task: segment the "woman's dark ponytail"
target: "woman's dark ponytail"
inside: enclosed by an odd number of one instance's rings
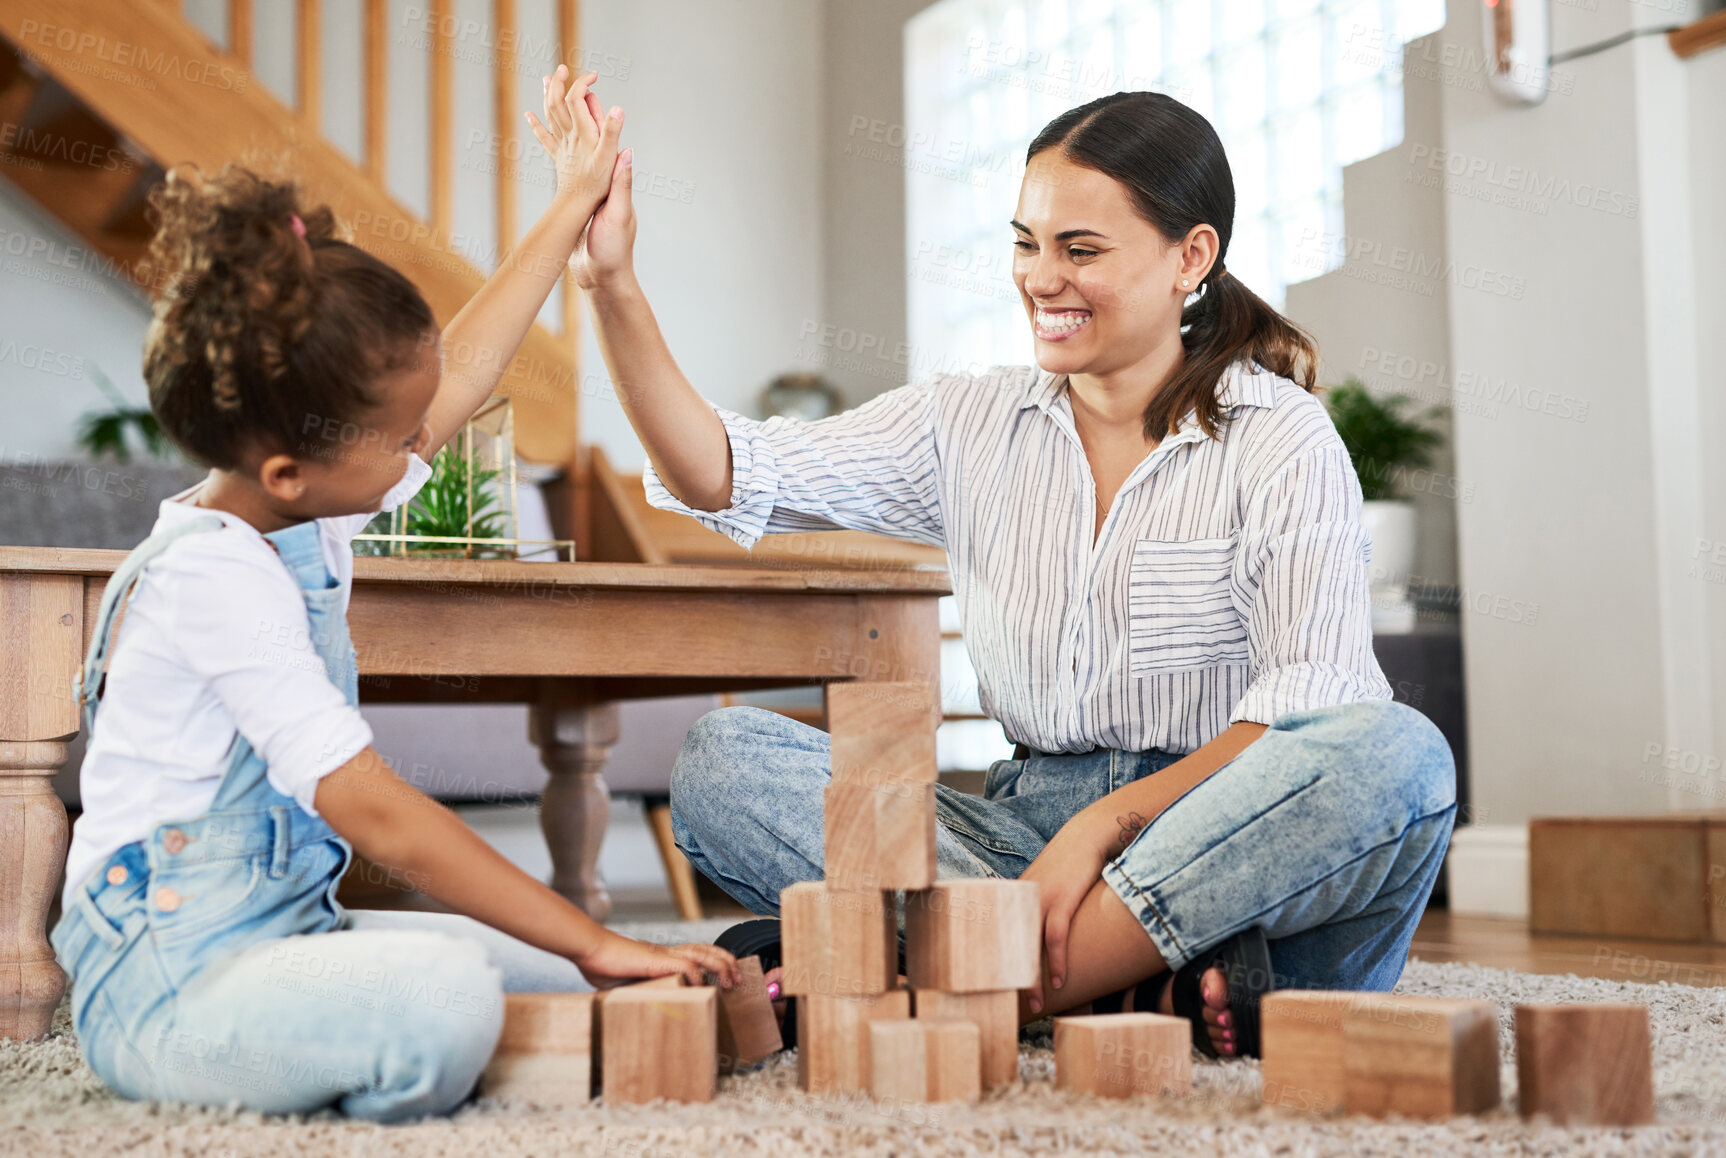
[[[1184,362],[1171,380],[1148,405],[1143,418],[1146,437],[1158,440],[1175,431],[1184,415],[1193,410],[1204,434],[1213,437],[1226,419],[1217,400],[1217,385],[1228,367],[1244,358],[1311,391],[1315,388],[1318,356],[1313,339],[1226,271],[1224,263],[1232,233],[1235,203],[1232,175],[1220,140],[1206,118],[1163,93],[1114,93],[1062,114],[1046,126],[1029,147],[1027,160],[1048,149],[1059,148],[1069,160],[1115,179],[1127,189],[1139,213],[1167,239],[1178,242],[1196,225],[1209,224],[1218,231],[1218,258],[1182,314]]]

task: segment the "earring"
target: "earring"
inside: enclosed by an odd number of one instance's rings
[[[1189,280],[1184,278],[1181,282],[1182,287],[1187,287],[1189,284]]]

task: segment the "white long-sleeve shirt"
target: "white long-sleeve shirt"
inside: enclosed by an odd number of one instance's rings
[[[996,367],[983,374],[946,375],[884,393],[852,411],[811,423],[779,417],[757,422],[715,406],[729,438],[734,481],[728,509],[697,511],[674,499],[649,464],[644,481],[652,505],[687,514],[749,548],[765,533],[846,528],[931,544],[946,549],[966,647],[978,677],[982,707],[1013,740],[1046,752],[1081,752],[1097,747],[1190,753],[1236,721],[1271,722],[1290,711],[1392,696],[1372,649],[1368,572],[1371,542],[1360,522],[1361,491],[1352,463],[1321,402],[1291,381],[1241,361],[1218,382],[1218,400],[1234,418],[1214,441],[1203,436],[1191,412],[1126,478],[1093,543],[1096,491],[1074,423],[1064,377],[1028,367]]]
[[[236,732],[266,761],[270,785],[313,815],[317,782],[372,744],[370,726],[330,679],[315,645],[302,589],[263,535],[236,514],[192,506],[197,487],[160,503],[157,532],[212,513],[223,521],[221,530],[184,536],[145,566],[128,602],[112,647],[104,689],[79,775],[83,812],[75,825],[66,865],[66,896],[118,848],[145,837],[160,823],[207,813],[228,763]],[[326,566],[341,590],[344,613],[352,590],[352,539],[374,515],[358,514],[316,520]],[[414,455],[405,476],[387,495],[380,509],[391,510],[410,499],[431,475],[430,467]]]

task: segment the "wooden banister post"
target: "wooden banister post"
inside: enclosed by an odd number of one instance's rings
[[[434,245],[440,248],[446,243],[453,223],[453,187],[451,167],[451,137],[453,133],[453,46],[451,33],[453,0],[431,0],[430,9],[433,26],[431,41],[429,144],[429,202],[434,234]]]
[[[370,176],[381,186],[387,186],[388,132],[388,0],[366,0],[365,45],[365,165]]]
[[[228,49],[250,70],[254,68],[254,32],[252,0],[228,0]]]
[[[494,130],[498,137],[498,161],[495,180],[497,262],[501,263],[514,245],[517,237],[517,189],[514,164],[510,158],[508,143],[517,137],[516,102],[519,87],[516,83],[516,0],[493,0],[495,53],[494,58]]]
[[[312,131],[321,134],[321,0],[298,0],[297,15],[298,62],[296,95],[298,110]]]

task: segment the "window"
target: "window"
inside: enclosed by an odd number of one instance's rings
[[[906,143],[910,336],[916,373],[976,363],[1029,362],[1030,337],[1011,277],[1010,221],[1029,141],[1057,113],[1113,91],[1148,89],[1168,93],[1208,117],[1225,145],[1236,185],[1237,211],[1227,261],[1228,269],[1270,302],[1280,306],[1288,283],[1313,277],[1340,264],[1342,166],[1392,147],[1402,137],[1401,43],[1442,26],[1445,0],[942,0],[909,21],[906,31]]]

